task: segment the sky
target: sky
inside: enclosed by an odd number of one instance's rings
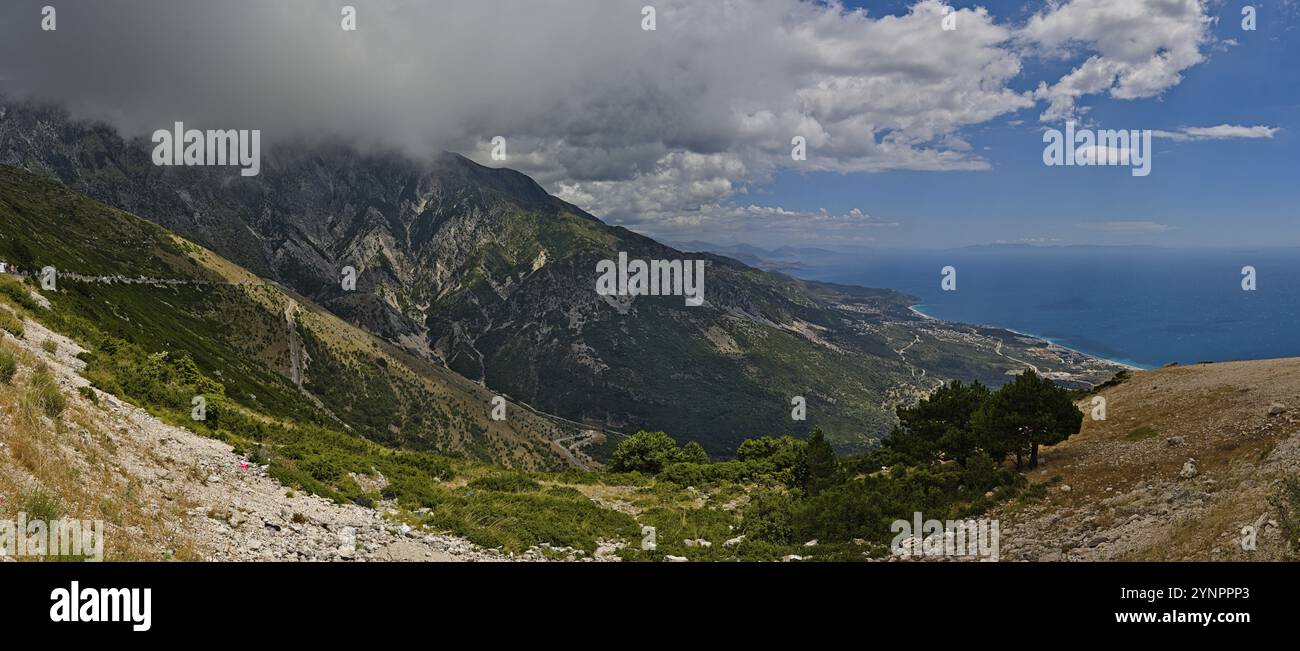
[[[1300,246],[1300,165],[1295,160],[1300,102],[1300,0],[1139,0],[814,2],[807,0],[351,0],[223,0],[10,0],[0,7],[0,93],[64,103],[75,116],[105,120],[129,136],[145,136],[178,120],[193,128],[260,129],[264,152],[296,139],[344,139],[363,149],[397,149],[416,157],[457,150],[485,164],[524,170],[552,192],[606,220],[663,240],[730,244],[939,248],[992,243],[1155,245],[1177,247]],[[1149,175],[1136,177],[1124,166],[1045,166],[1043,133],[1069,121],[1081,129],[1149,130],[1154,134]],[[356,8],[356,31],[341,29],[342,6]],[[41,9],[56,7],[56,30],[41,30]],[[1255,8],[1256,30],[1242,29],[1244,6]],[[491,141],[505,138],[506,160],[493,160]],[[791,156],[795,136],[806,143],[803,160]],[[647,29],[645,6],[654,8],[654,30]]]

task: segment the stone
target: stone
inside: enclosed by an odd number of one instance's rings
[[[1182,436],[1174,436],[1169,438],[1168,438],[1166,442],[1169,447],[1174,447],[1183,445],[1185,442],[1185,438]]]
[[[1179,474],[1179,478],[1188,479],[1193,478],[1197,476],[1199,472],[1194,459],[1188,459],[1183,466]]]
[[[1286,406],[1281,403],[1276,402],[1269,405],[1267,412],[1267,416],[1278,416],[1286,412]]]

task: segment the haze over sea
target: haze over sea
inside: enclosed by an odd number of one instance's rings
[[[1040,247],[995,245],[942,251],[861,250],[852,254],[824,252],[801,256],[804,267],[791,273],[803,278],[899,290],[921,298],[917,310],[938,319],[993,325],[1037,336],[1092,355],[1142,367],[1168,364],[1300,356],[1300,248],[1245,250],[1167,249],[1148,247]],[[957,291],[942,291],[939,271],[949,265],[957,268]],[[1243,292],[1241,270],[1248,264],[1257,270],[1257,290]]]

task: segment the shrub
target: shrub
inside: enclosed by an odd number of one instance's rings
[[[553,495],[539,492],[513,493],[486,491],[454,494],[438,489],[443,494],[426,518],[425,523],[436,529],[448,530],[485,547],[494,548],[499,547],[510,552],[519,552],[544,542],[554,546],[568,546],[593,552],[598,539],[638,539],[640,527],[632,516],[601,507],[582,496],[573,497]]]
[[[468,488],[476,490],[487,490],[513,493],[537,491],[541,489],[540,484],[532,479],[520,473],[511,473],[492,475],[475,479],[468,483]]]
[[[807,457],[808,441],[787,435],[778,438],[767,436],[742,442],[737,451],[737,458],[749,466],[753,474],[771,474],[776,480],[791,486],[801,486],[806,483],[808,474]]]
[[[58,350],[58,345],[56,341],[52,339],[45,339],[41,344],[42,349],[50,355],[56,355]]]
[[[17,371],[17,362],[15,354],[6,348],[0,348],[0,383],[9,384]]]
[[[764,491],[754,495],[744,509],[740,530],[748,539],[766,542],[786,544],[794,541],[792,514],[794,509],[794,499],[786,492]]]
[[[727,461],[718,463],[701,464],[695,463],[675,463],[668,466],[657,476],[660,480],[674,483],[680,486],[704,486],[724,482],[741,483],[771,476],[771,469],[769,465],[758,462]]]
[[[32,376],[28,391],[28,399],[48,417],[52,419],[57,418],[61,415],[66,407],[66,400],[59,388],[57,382],[47,367],[41,366]]]
[[[697,442],[692,441],[686,444],[681,450],[679,457],[680,461],[688,463],[702,464],[706,464],[710,463],[710,458],[705,449]]]
[[[49,523],[60,518],[62,514],[62,502],[56,494],[38,488],[24,496],[22,510],[26,515],[28,521],[40,520]]]
[[[574,488],[567,486],[553,486],[546,489],[544,494],[550,496],[555,497],[581,499],[585,498],[584,494]]]
[[[1125,436],[1126,440],[1133,441],[1139,441],[1159,437],[1159,432],[1150,426],[1143,425],[1134,429]]]
[[[616,472],[627,472],[636,471],[651,474],[658,474],[666,465],[680,460],[681,452],[678,448],[676,441],[667,434],[661,431],[651,432],[641,431],[618,444],[611,458],[611,469]]]
[[[315,479],[328,484],[336,483],[342,478],[346,471],[338,461],[332,457],[323,455],[312,455],[301,462],[300,467]]]
[[[6,296],[16,304],[29,310],[37,310],[40,306],[32,297],[32,292],[22,282],[6,276],[0,276],[0,295]]]
[[[12,313],[4,309],[0,309],[0,330],[9,331],[14,337],[21,338],[24,336],[24,327],[22,321]]]

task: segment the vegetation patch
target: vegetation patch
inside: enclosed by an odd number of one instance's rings
[[[1143,425],[1132,430],[1124,438],[1129,441],[1140,441],[1159,437],[1159,432],[1150,426]]]

